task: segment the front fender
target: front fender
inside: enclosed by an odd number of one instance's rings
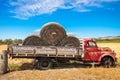
[[[115,62],[115,56],[111,54],[106,53],[108,54],[104,53],[106,54],[101,55],[98,60],[98,64],[101,64],[101,61],[103,57],[111,57]]]

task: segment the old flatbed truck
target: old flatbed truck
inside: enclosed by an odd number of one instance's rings
[[[81,39],[80,42],[80,47],[66,47],[68,46],[64,47],[48,46],[23,46],[13,45],[9,46],[7,51],[3,51],[3,52],[7,52],[10,56],[10,57],[15,58],[34,58],[38,60],[38,64],[40,69],[48,69],[52,66],[53,62],[54,62],[58,63],[62,61],[62,62],[71,60],[82,61],[84,63],[93,63],[93,62],[97,64],[101,65],[105,67],[111,67],[115,65],[116,57],[116,53],[113,51],[108,47],[98,47],[95,40],[93,39]]]

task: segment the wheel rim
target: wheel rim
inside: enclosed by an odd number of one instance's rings
[[[43,61],[41,64],[42,67],[48,67],[49,63],[48,61]]]
[[[46,70],[51,68],[52,66],[52,61],[48,58],[40,58],[42,59],[38,59],[37,64],[37,68],[42,70]]]
[[[111,58],[104,58],[103,61],[103,66],[107,68],[111,67],[112,66],[112,62]]]

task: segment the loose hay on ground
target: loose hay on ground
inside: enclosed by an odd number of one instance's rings
[[[0,80],[119,80],[120,76],[119,77],[120,71],[120,69],[113,68],[109,69],[101,68],[94,68],[96,69],[92,68],[70,68],[68,69],[59,69],[49,70],[43,71],[35,70],[31,70],[17,71],[9,73],[0,77]]]

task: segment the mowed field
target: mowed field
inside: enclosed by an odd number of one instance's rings
[[[109,47],[115,51],[117,55],[118,60],[117,65],[115,68],[104,68],[100,66],[94,67],[89,66],[85,66],[79,63],[76,63],[64,65],[57,67],[52,68],[54,69],[44,70],[38,70],[33,68],[33,62],[32,64],[33,60],[31,59],[11,59],[10,57],[9,62],[9,66],[10,72],[7,73],[3,75],[0,75],[0,80],[119,80],[120,78],[120,43],[98,43],[98,45],[103,47],[105,46]],[[5,50],[5,45],[4,48]],[[1,50],[1,46],[0,48]]]

